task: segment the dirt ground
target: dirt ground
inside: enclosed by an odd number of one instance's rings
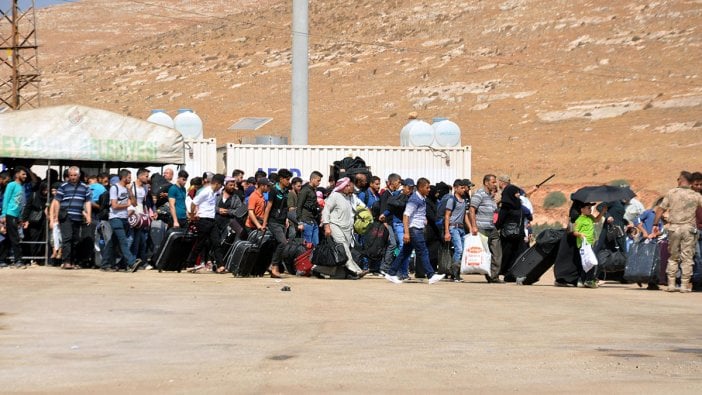
[[[641,290],[635,285],[606,284],[597,290],[553,287],[551,273],[534,286],[485,284],[479,277],[468,277],[466,282],[392,284],[376,276],[353,282],[301,278],[271,279],[235,279],[228,275],[144,272],[132,273],[106,273],[90,270],[68,271],[34,266],[26,270],[0,269],[0,392],[5,393],[369,393],[553,393],[702,393],[702,293],[683,294]],[[287,284],[291,292],[280,291]]]

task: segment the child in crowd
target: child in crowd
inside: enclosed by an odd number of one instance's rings
[[[584,238],[593,247],[596,239],[595,234],[595,223],[599,222],[606,210],[606,205],[604,208],[596,217],[592,215],[592,207],[595,203],[585,202],[580,209],[580,214],[576,220],[574,225],[575,227],[573,234],[576,238],[576,243],[578,248],[582,247]],[[581,281],[586,288],[597,288],[597,282],[596,277],[597,267],[595,267],[590,270],[581,274]]]

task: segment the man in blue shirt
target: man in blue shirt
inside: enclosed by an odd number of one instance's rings
[[[402,283],[402,281],[397,275],[399,269],[402,262],[410,256],[413,250],[416,251],[416,257],[422,265],[429,280],[429,284],[433,284],[443,279],[445,274],[435,274],[433,268],[430,263],[429,254],[424,237],[424,228],[426,224],[426,199],[430,190],[430,184],[428,179],[424,178],[420,178],[417,182],[417,191],[411,195],[406,205],[403,217],[403,225],[404,229],[403,240],[404,243],[399,255],[395,259],[392,264],[389,272],[385,277],[388,281],[395,283]]]
[[[185,185],[189,176],[189,174],[184,170],[180,170],[178,173],[178,177],[175,184],[170,187],[168,193],[168,197],[170,208],[171,217],[173,218],[172,228],[187,228],[187,213],[185,201],[186,199],[186,194]]]
[[[20,222],[20,217],[26,203],[23,185],[27,177],[27,171],[22,166],[15,169],[14,181],[9,183],[5,189],[2,204],[2,216],[0,216],[0,222],[4,223],[6,228],[6,234],[10,247],[13,252],[14,265],[18,267],[25,267],[22,257],[22,251],[20,245],[21,240],[19,232],[19,227],[26,227],[26,223]]]

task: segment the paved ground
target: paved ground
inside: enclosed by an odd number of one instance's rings
[[[472,276],[467,283],[411,284],[394,285],[379,278],[345,281],[290,278],[278,282],[271,279],[235,279],[228,275],[143,272],[132,274],[33,267],[26,270],[0,269],[0,392],[106,393],[426,393],[695,393],[702,393],[702,293],[670,294],[610,283],[597,290],[551,287],[552,277],[535,286],[489,285]],[[281,292],[283,285],[291,286],[291,292]]]

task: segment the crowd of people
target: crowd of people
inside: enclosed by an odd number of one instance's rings
[[[429,285],[445,279],[462,282],[460,270],[466,235],[482,235],[490,252],[490,269],[484,279],[489,283],[501,283],[519,256],[530,246],[533,210],[529,197],[539,186],[526,190],[512,184],[508,175],[485,174],[479,187],[467,179],[456,179],[451,185],[441,182],[432,185],[428,178],[410,179],[391,173],[385,181],[364,171],[329,177],[327,185],[322,186],[324,175],[314,170],[305,181],[284,168],[271,175],[261,171],[247,178],[242,170],[234,170],[230,176],[208,172],[193,178],[184,170],[164,169],[161,175],[140,167],[135,174],[125,168],[114,174],[85,175],[76,165],[65,169],[60,182],[58,173],[51,169],[44,180],[26,168],[18,166],[0,173],[0,267],[24,267],[32,261],[65,269],[96,268],[105,271],[152,269],[168,235],[179,230],[196,235],[194,244],[183,264],[187,271],[228,272],[226,264],[232,241],[246,239],[252,231],[269,232],[276,246],[267,271],[273,278],[297,273],[285,258],[285,245],[300,238],[313,247],[328,239],[341,246],[347,258],[342,269],[315,266],[313,273],[318,277],[359,279],[369,274],[381,275],[394,284],[425,277]],[[637,238],[654,239],[666,234],[669,241],[668,290],[674,290],[678,268],[682,274],[681,292],[689,291],[693,275],[693,259],[701,269],[700,257],[702,221],[702,173],[681,172],[677,185],[647,211],[637,199],[608,202],[573,202],[567,234],[574,242],[568,259],[580,267],[578,250],[585,241],[597,250],[627,251],[627,246]],[[587,271],[580,269],[576,278],[556,278],[556,285],[597,288],[599,274],[596,267]],[[438,261],[441,247],[451,249],[452,270],[439,270]],[[604,224],[598,237],[598,223]],[[42,258],[49,247],[48,260]]]

